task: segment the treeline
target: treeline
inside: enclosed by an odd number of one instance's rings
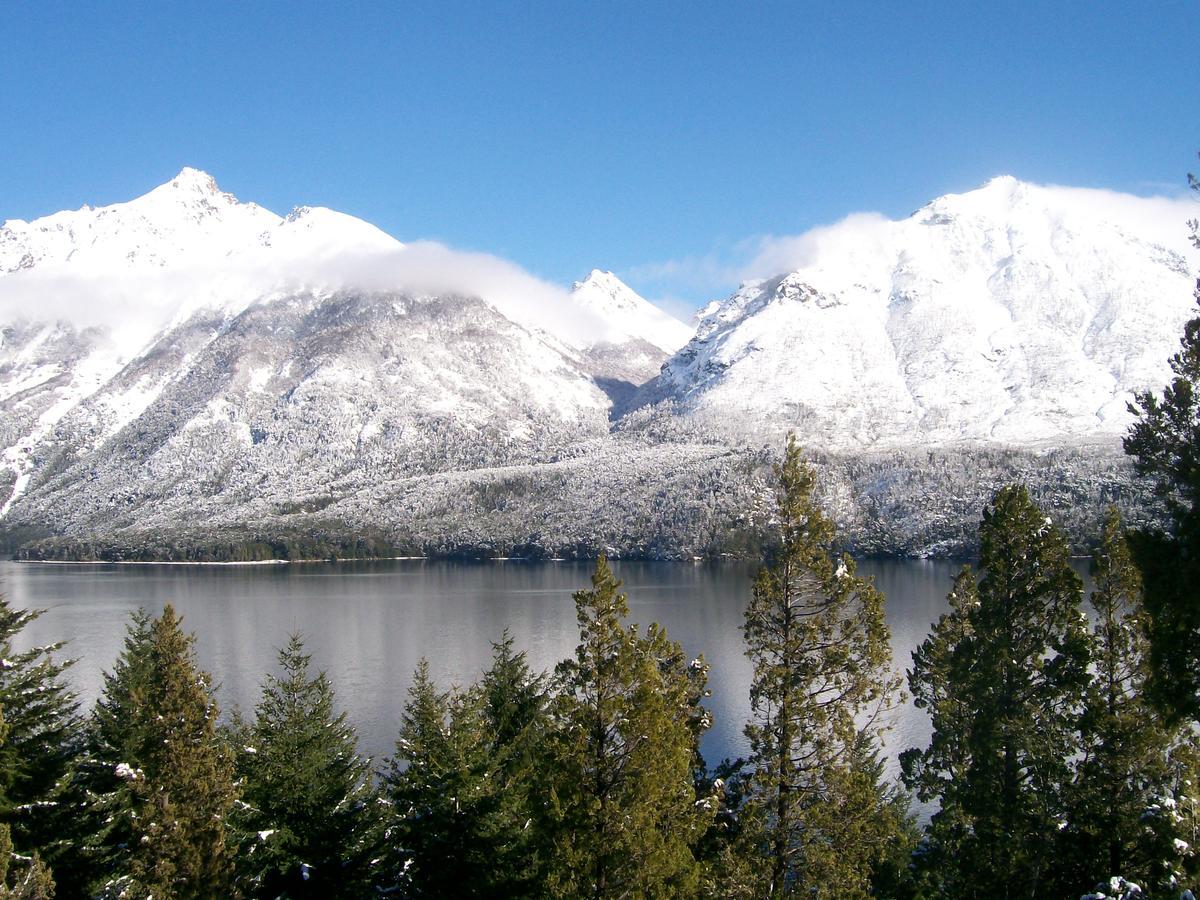
[[[324,674],[313,670],[299,635],[286,643],[251,718],[220,721],[211,679],[197,665],[193,644],[170,605],[156,618],[137,612],[96,707],[84,716],[69,688],[59,645],[16,652],[13,642],[36,613],[0,605],[1,786],[0,868],[8,897],[890,897],[1081,897],[1103,882],[1107,896],[1177,896],[1195,882],[1200,764],[1194,717],[1168,714],[1148,700],[1152,663],[1139,569],[1114,511],[1101,534],[1089,611],[1063,535],[1018,485],[999,490],[980,524],[980,562],[954,579],[948,612],[913,656],[908,689],[934,721],[930,745],[903,753],[900,782],[889,781],[880,749],[890,712],[903,698],[892,665],[882,594],[858,574],[814,497],[817,478],[792,440],[774,476],[776,544],[752,586],[743,629],[753,669],[747,757],[708,767],[698,748],[710,724],[706,660],[689,658],[659,625],[630,626],[626,600],[605,559],[598,560],[590,588],[575,593],[580,645],[550,673],[535,673],[508,634],[498,637],[490,669],[472,686],[443,691],[420,663],[408,694],[393,756],[376,770],[365,758]],[[922,830],[908,812],[914,795],[937,810]]]
[[[337,498],[323,491],[305,500],[237,513],[212,497],[199,509],[167,507],[130,516],[137,526],[123,527],[109,518],[71,534],[55,534],[51,528],[0,530],[0,548],[28,560],[204,562],[373,558],[401,556],[486,559],[498,557],[594,559],[601,551],[625,559],[758,558],[772,541],[769,508],[770,472],[777,451],[665,445],[650,448],[626,433],[586,457],[550,467],[527,466],[435,476],[398,487],[385,481]],[[978,554],[977,521],[995,491],[1009,483],[1022,482],[1068,537],[1076,553],[1088,553],[1094,545],[1108,505],[1116,504],[1136,527],[1163,523],[1163,506],[1115,443],[1044,452],[992,447],[898,450],[846,455],[809,452],[809,460],[821,475],[817,495],[838,525],[843,546],[860,556],[960,557]]]

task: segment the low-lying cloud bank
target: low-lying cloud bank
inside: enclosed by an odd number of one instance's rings
[[[415,295],[457,295],[483,298],[507,317],[530,329],[540,329],[569,344],[579,344],[603,335],[608,325],[575,303],[566,289],[534,277],[516,264],[488,254],[459,251],[434,242],[416,242],[391,248],[345,249],[299,255],[269,247],[257,247],[223,257],[192,260],[189,264],[158,268],[115,267],[105,271],[73,269],[70,265],[30,269],[0,277],[0,323],[16,319],[65,320],[78,327],[104,327],[123,343],[136,343],[203,308],[216,308],[234,314],[263,299],[307,291],[395,291]]]

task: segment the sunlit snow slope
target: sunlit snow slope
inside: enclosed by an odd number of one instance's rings
[[[984,442],[1027,444],[1119,435],[1130,423],[1126,405],[1133,391],[1162,386],[1168,376],[1166,361],[1177,347],[1183,323],[1194,313],[1195,252],[1189,247],[1182,203],[1076,189],[1036,186],[1002,176],[971,192],[939,198],[900,222],[859,215],[813,235],[794,249],[802,264],[782,275],[746,284],[730,298],[705,310],[694,338],[641,393],[643,404],[670,397],[690,414],[746,431],[795,429],[809,446],[844,449]]]

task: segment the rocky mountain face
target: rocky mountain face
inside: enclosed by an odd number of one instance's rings
[[[392,553],[705,555],[754,551],[769,515],[768,470],[784,429],[796,429],[825,472],[825,499],[856,548],[867,552],[956,553],[970,548],[974,523],[991,490],[1013,477],[1026,480],[1083,544],[1108,500],[1150,508],[1118,450],[1129,391],[1161,385],[1191,303],[1192,273],[1182,226],[1148,201],[1120,200],[1137,215],[1123,219],[1090,194],[999,179],[970,194],[941,198],[901,222],[855,219],[804,246],[804,264],[703,309],[695,334],[601,270],[562,292],[472,257],[451,260],[474,277],[439,280],[445,249],[401,243],[362,220],[323,208],[300,208],[284,217],[221,192],[209,175],[186,168],[176,179],[131,202],[0,226],[0,545],[29,556],[216,559]]]

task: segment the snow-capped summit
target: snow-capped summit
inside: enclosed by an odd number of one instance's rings
[[[694,338],[643,392],[643,402],[670,396],[686,408],[750,430],[794,428],[809,445],[836,448],[993,442],[1012,445],[1115,437],[1129,425],[1126,403],[1134,391],[1163,385],[1183,324],[1194,312],[1195,259],[1187,239],[1186,203],[1090,190],[1035,185],[1004,175],[971,192],[938,198],[901,221],[858,215],[780,246],[795,261],[790,271],[746,284],[723,303],[706,308]]]
[[[402,248],[403,244],[377,227],[361,219],[323,207],[300,206],[295,208],[275,226],[260,235],[259,240],[263,246],[299,259],[334,255],[340,253],[363,253],[384,252]]]
[[[184,168],[175,178],[131,201],[99,207],[85,206],[77,210],[64,211],[30,221],[8,220],[0,228],[0,275],[34,269],[60,268],[78,274],[171,266],[200,259],[224,256],[254,243],[262,232],[279,225],[280,217],[254,203],[242,203],[233,195],[221,192],[212,176],[195,169]]]
[[[634,339],[644,340],[666,353],[671,353],[683,346],[691,336],[692,329],[644,299],[611,272],[593,269],[586,278],[573,284],[572,296],[579,305],[603,319],[610,332],[604,338],[611,343]]]

